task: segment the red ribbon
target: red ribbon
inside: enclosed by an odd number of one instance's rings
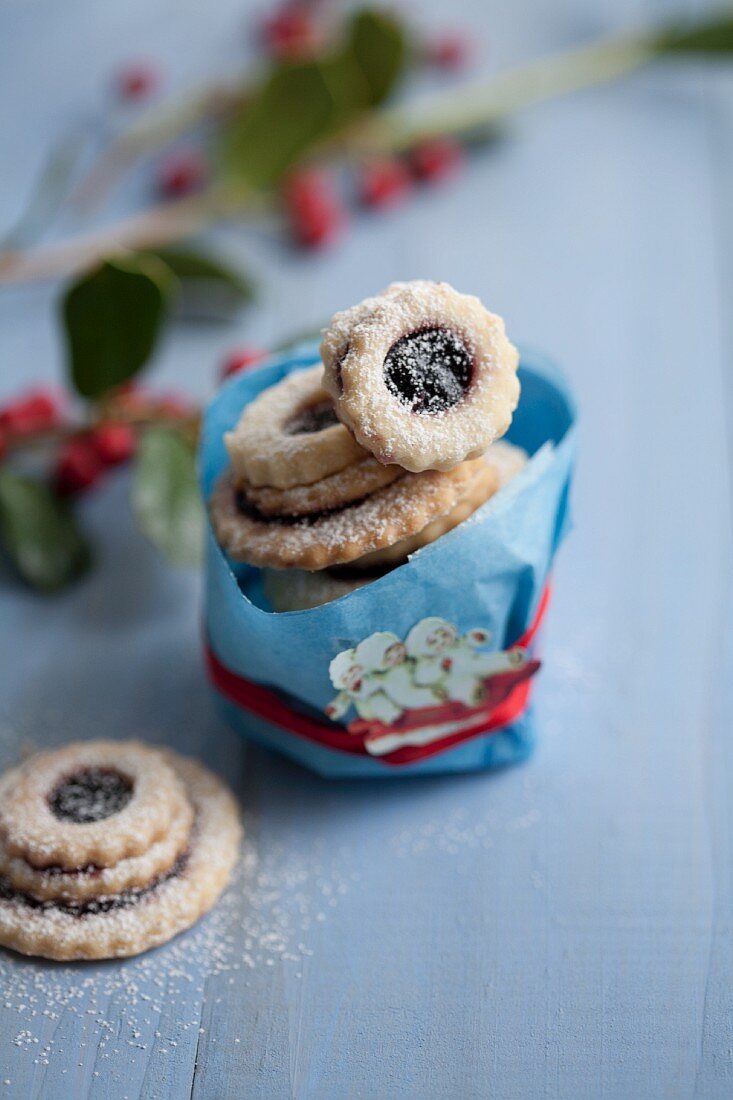
[[[233,672],[221,663],[209,644],[205,647],[207,670],[213,685],[230,702],[289,733],[338,751],[370,756],[364,744],[374,726],[356,721],[350,725],[351,732],[333,723],[319,720],[293,710],[274,692]],[[530,660],[519,670],[493,676],[487,681],[488,697],[481,708],[470,709],[454,703],[449,714],[445,707],[434,709],[435,720],[465,719],[463,729],[425,745],[405,745],[379,758],[384,764],[401,765],[441,752],[475,736],[500,730],[521,715],[528,703],[532,677],[540,666],[540,661]],[[531,625],[513,645],[528,648],[539,630],[550,600],[550,589],[547,585],[542,595],[536,615]],[[404,724],[402,719],[388,730],[398,732],[409,727],[409,719]]]

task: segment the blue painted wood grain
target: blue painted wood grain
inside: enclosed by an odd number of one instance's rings
[[[247,749],[213,717],[198,653],[198,580],[163,568],[129,525],[124,476],[82,509],[100,545],[100,570],[72,594],[44,603],[0,578],[0,752],[8,764],[28,747],[99,735],[142,736],[201,754],[233,781],[244,805],[249,838],[242,872],[221,907],[195,931],[138,962],[71,968],[0,957],[0,1095],[14,1097],[381,1098],[723,1098],[733,1094],[732,678],[731,467],[733,84],[730,74],[658,68],[619,85],[533,111],[492,155],[480,156],[450,189],[423,192],[395,216],[357,218],[342,249],[302,260],[236,227],[216,230],[211,238],[263,274],[263,302],[231,330],[176,330],[162,351],[157,378],[205,395],[222,352],[239,340],[267,341],[314,323],[395,278],[440,277],[479,294],[507,319],[511,333],[558,356],[576,386],[583,416],[575,532],[561,556],[538,693],[539,749],[530,764],[506,773],[409,783],[326,783],[262,752]],[[116,64],[140,53],[161,58],[174,87],[240,61],[246,3],[220,0],[215,9],[179,0],[102,5],[83,0],[9,0],[0,13],[0,80],[3,144],[0,222],[9,225],[53,135],[92,106]],[[665,3],[520,0],[509,6],[470,0],[446,10],[435,0],[413,6],[433,28],[456,23],[475,29],[496,63],[507,64],[693,5]],[[0,295],[0,398],[27,379],[57,376],[63,362],[52,316],[56,285],[8,289]],[[111,203],[118,214],[144,194],[144,174]]]

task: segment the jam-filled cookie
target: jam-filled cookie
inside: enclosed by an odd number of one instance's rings
[[[447,513],[434,519],[418,532],[382,549],[368,553],[352,563],[351,567],[354,571],[393,567],[400,564],[419,549],[432,543],[467,519],[495,494],[501,483],[496,469],[486,462],[478,464],[475,474],[469,483],[464,494],[452,509]]]
[[[309,485],[296,486],[289,489],[277,489],[266,486],[255,488],[240,480],[238,488],[257,511],[265,515],[301,515],[321,511],[328,511],[364,498],[379,489],[391,484],[405,473],[399,466],[384,466],[371,456],[355,462],[338,472]]]
[[[391,285],[386,292],[334,316],[321,344],[324,372],[323,384],[332,397],[338,418],[352,430],[357,440],[383,463],[396,463],[413,472],[431,469],[448,470],[467,458],[476,457],[506,431],[519,398],[518,353],[506,336],[503,319],[488,312],[476,297],[460,294],[447,284],[421,281]]]
[[[236,427],[225,435],[225,441],[236,477],[255,487],[266,486],[282,489],[311,484],[338,472],[368,455],[338,418],[330,397],[322,386],[323,368],[318,364],[310,368],[294,372],[275,385],[262,392],[244,411]]]
[[[249,503],[227,474],[219,483],[210,499],[210,515],[219,542],[233,559],[259,566],[313,570],[350,562],[373,550],[381,549],[421,530],[433,519],[449,512],[458,502],[484,462],[482,458],[460,464],[449,472],[429,471],[419,474],[407,474],[362,500],[331,511],[292,516],[264,516]]]
[[[158,875],[166,871],[185,851],[188,846],[193,816],[192,805],[187,801],[184,810],[172,821],[170,830],[140,855],[120,859],[117,863],[104,867],[90,863],[75,869],[67,869],[54,865],[41,869],[35,867],[20,856],[11,856],[4,842],[0,841],[0,879],[5,879],[14,890],[27,894],[40,901],[59,899],[70,901],[81,901],[145,886]]]
[[[43,754],[5,775],[0,785],[3,809],[7,799],[17,805],[18,790],[29,791],[26,780],[38,762],[47,785],[35,785],[22,822],[15,812],[4,816],[0,880],[0,943],[22,953],[62,960],[107,958],[133,955],[163,943],[192,924],[213,905],[228,880],[236,858],[241,832],[236,804],[223,783],[195,761],[133,743],[116,743],[117,754],[110,752],[110,742],[90,742]],[[143,785],[143,773],[166,801],[172,778],[179,784],[185,801],[162,835],[150,839],[144,850],[101,865],[89,861],[72,867],[71,851],[85,851],[85,842],[74,843],[73,830],[82,838],[104,830],[108,835],[108,845],[94,844],[106,853],[126,847],[114,841],[116,832],[127,833],[126,810],[136,801],[136,787]],[[28,859],[28,818],[48,821],[47,814],[68,829],[69,848],[61,851],[59,863],[39,867]]]
[[[40,753],[3,778],[0,801],[0,838],[9,856],[19,856],[35,868],[53,867],[72,870],[91,864],[100,867],[112,866],[122,859],[140,855],[169,831],[173,820],[187,809],[186,791],[177,773],[163,762],[155,749],[135,741],[125,743],[101,741],[71,744],[61,749]],[[109,828],[109,818],[114,818],[114,828]]]

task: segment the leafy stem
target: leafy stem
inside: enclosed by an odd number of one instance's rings
[[[122,248],[146,248],[176,240],[188,235],[223,213],[215,194],[207,193],[203,195],[188,196],[179,200],[162,203],[127,218],[111,226],[74,238],[59,245],[28,252],[12,251],[0,255],[0,284],[20,282],[72,274],[99,259]]]
[[[533,105],[621,77],[654,58],[659,53],[649,35],[638,35],[615,38],[539,60],[489,79],[467,85],[449,94],[440,93],[425,97],[417,104],[383,109],[375,120],[375,129],[368,139],[386,150],[398,151],[409,147],[424,138],[440,134],[466,134],[477,129],[490,128],[510,116]]]
[[[382,106],[405,66],[405,37],[394,22],[367,8],[354,16],[346,45],[320,58],[272,69],[256,92],[234,83],[217,85],[160,109],[120,138],[103,157],[82,188],[82,195],[101,194],[116,173],[138,155],[205,120],[219,123],[224,176],[203,194],[161,203],[109,227],[46,249],[0,252],[0,284],[73,273],[122,247],[146,249],[182,238],[218,219],[259,213],[269,203],[272,189],[293,166],[317,158],[333,159],[346,150],[357,158],[404,151],[425,138],[444,133],[471,139],[475,134],[489,132],[506,118],[532,105],[621,77],[659,57],[693,55],[717,58],[733,53],[733,15],[729,9],[693,23],[674,23],[652,30],[610,38],[525,65],[513,71],[403,105]]]
[[[240,79],[218,82],[177,97],[149,110],[135,123],[121,133],[102,153],[79,183],[70,196],[70,203],[81,209],[91,210],[100,204],[122,174],[140,158],[172,142],[178,137],[202,123],[216,120],[241,103],[246,93]]]
[[[545,101],[618,79],[656,59],[673,55],[724,56],[733,54],[733,13],[725,11],[693,23],[673,23],[654,29],[612,37],[535,61],[487,80],[472,83],[448,94],[440,93],[425,97],[417,104],[382,109],[374,121],[374,128],[367,138],[387,150],[398,151],[434,134],[465,135],[476,129],[490,128],[519,111]]]

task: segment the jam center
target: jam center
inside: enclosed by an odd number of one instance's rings
[[[331,401],[326,400],[304,408],[295,413],[285,427],[286,433],[291,435],[302,434],[310,434],[319,432],[338,423],[338,419]]]
[[[455,405],[462,400],[471,382],[472,372],[472,358],[463,342],[454,332],[443,328],[428,328],[405,335],[392,346],[384,362],[384,377],[388,390],[413,412],[421,414],[438,413]]]
[[[103,820],[121,811],[130,801],[134,787],[130,780],[113,769],[92,767],[76,773],[64,779],[53,789],[48,799],[51,811],[59,820],[82,824]]]

